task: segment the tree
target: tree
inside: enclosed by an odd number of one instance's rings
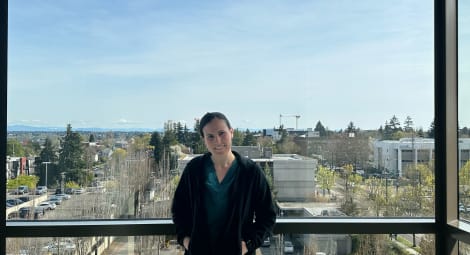
[[[404,131],[407,132],[413,132],[413,121],[410,116],[407,116],[404,122]]]
[[[7,142],[7,155],[11,156],[22,157],[27,156],[26,154],[25,156],[25,151],[22,144],[17,140],[15,139],[8,139]]]
[[[57,149],[53,143],[51,139],[47,137],[44,144],[44,148],[41,151],[38,158],[35,163],[38,171],[37,171],[40,175],[41,184],[46,185],[46,179],[50,181],[47,183],[52,183],[56,181],[58,177],[57,160],[58,162]],[[49,162],[45,164],[42,162]],[[47,171],[45,170],[47,166]]]
[[[160,135],[160,133],[155,131],[155,132],[152,133],[151,138],[149,142],[149,145],[153,146],[153,154],[154,160],[158,165],[161,161],[163,156],[163,144],[162,139]]]
[[[427,133],[429,138],[434,138],[435,134],[435,126],[434,119],[431,123]]]
[[[325,191],[328,191],[328,195],[329,194],[335,183],[335,172],[326,167],[319,165],[318,168],[316,176],[316,182],[322,190],[323,196],[325,196]]]
[[[94,135],[92,134],[90,134],[89,139],[90,144],[91,143],[95,142],[95,140],[96,140]]]
[[[22,185],[27,185],[30,190],[35,188],[40,178],[34,175],[20,175],[16,178],[7,180],[7,188],[10,189],[15,189]]]
[[[242,145],[245,146],[249,146],[256,145],[256,139],[252,133],[247,129],[245,132],[245,137],[244,137]]]
[[[244,139],[244,134],[240,130],[236,129],[235,128],[232,141],[232,145],[235,146],[239,146],[243,145]]]
[[[381,131],[382,139],[383,140],[390,140],[392,139],[393,131],[390,124],[386,120],[382,133]]]
[[[356,133],[356,128],[353,122],[351,121],[348,125],[347,129],[344,131],[349,134],[352,133]]]
[[[400,126],[401,125],[398,118],[397,118],[394,114],[390,120],[389,124],[393,133],[394,132],[401,131],[402,130]]]
[[[314,131],[315,131],[319,132],[320,136],[320,137],[324,137],[327,136],[326,130],[325,128],[320,121],[318,121],[314,129]]]
[[[61,140],[61,148],[59,154],[59,170],[67,174],[73,170],[82,169],[86,166],[83,158],[83,149],[81,143],[81,136],[76,132],[72,132],[72,128],[70,124],[67,124],[66,134]]]

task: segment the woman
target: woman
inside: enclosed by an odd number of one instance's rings
[[[233,134],[234,131],[224,114],[217,112],[212,112],[204,115],[200,122],[199,132],[209,152],[190,161],[184,170],[173,199],[172,210],[173,221],[176,226],[178,242],[185,248],[185,254],[197,255],[202,254],[212,254],[217,255],[224,254],[255,254],[256,249],[271,232],[275,223],[275,213],[270,190],[262,170],[250,159],[243,157],[231,150]]]

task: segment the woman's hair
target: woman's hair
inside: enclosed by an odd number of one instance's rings
[[[222,120],[224,120],[229,129],[231,129],[232,128],[229,121],[225,115],[219,112],[207,112],[201,119],[199,125],[199,132],[202,138],[203,136],[204,138],[203,129],[204,127],[215,118]]]

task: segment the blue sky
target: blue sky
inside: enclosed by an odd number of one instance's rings
[[[325,1],[156,1],[152,0],[126,1],[59,1],[37,0],[32,1],[10,1],[9,6],[9,54],[8,123],[41,126],[65,126],[68,122],[74,127],[130,128],[134,127],[161,128],[166,120],[186,121],[191,128],[195,119],[208,111],[221,111],[227,114],[234,126],[240,128],[271,128],[279,125],[279,114],[300,114],[299,128],[313,127],[319,120],[330,129],[344,129],[351,120],[361,129],[376,129],[395,114],[402,122],[410,115],[418,127],[428,128],[433,118],[433,1],[404,0],[382,1]],[[283,125],[295,128],[295,118],[283,118]],[[470,126],[468,117],[464,125]]]

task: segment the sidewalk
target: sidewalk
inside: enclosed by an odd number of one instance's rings
[[[420,253],[419,253],[415,250],[398,241],[394,239],[393,238],[394,243],[398,246],[400,247],[408,253],[406,254],[413,255],[420,255]]]

